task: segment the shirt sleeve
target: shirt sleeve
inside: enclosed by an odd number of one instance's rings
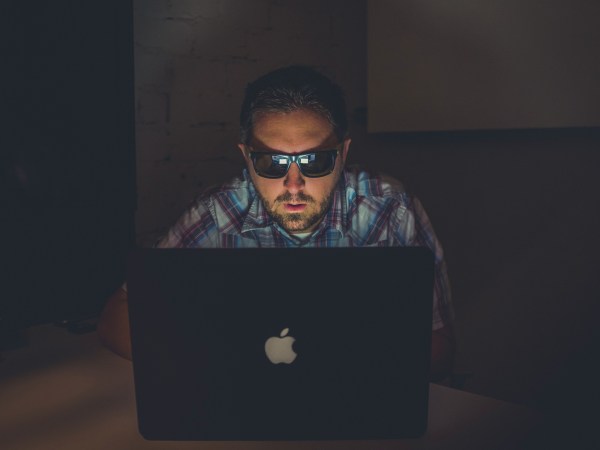
[[[177,221],[157,242],[154,246],[156,248],[197,248],[218,247],[218,232],[216,224],[208,204],[208,199],[201,198],[196,200],[192,204],[182,215]]]
[[[406,226],[404,233],[404,241],[410,246],[424,246],[430,248],[434,254],[435,259],[434,272],[433,309],[432,330],[437,330],[452,323],[454,319],[454,312],[451,299],[451,290],[442,246],[436,236],[430,221],[422,205],[417,198],[407,198],[407,208],[405,212],[410,216],[401,222]]]

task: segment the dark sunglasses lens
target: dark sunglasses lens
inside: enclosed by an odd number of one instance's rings
[[[282,158],[278,155],[253,153],[252,156],[255,171],[260,176],[271,178],[279,178],[284,176],[287,172],[288,166],[288,162],[287,158]]]
[[[311,177],[319,177],[327,175],[332,172],[335,164],[335,151],[328,151],[326,152],[318,152],[301,156],[299,161],[300,163],[302,173],[306,176]]]

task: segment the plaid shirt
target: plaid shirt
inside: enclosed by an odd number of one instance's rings
[[[178,221],[155,246],[161,248],[197,248],[206,247],[237,248],[260,247],[338,247],[367,246],[427,246],[434,252],[436,262],[432,329],[440,329],[453,318],[449,285],[442,248],[434,233],[432,226],[420,202],[406,193],[400,183],[394,179],[371,175],[355,167],[345,170],[333,194],[332,205],[319,225],[310,236],[302,239],[289,234],[268,214],[246,170],[241,178],[237,178],[222,186],[208,190],[195,200]]]

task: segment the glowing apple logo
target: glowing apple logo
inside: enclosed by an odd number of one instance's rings
[[[281,332],[279,337],[274,336],[269,338],[265,343],[265,353],[270,362],[274,364],[279,364],[281,363],[290,364],[296,359],[297,355],[292,348],[293,343],[295,342],[295,338],[288,336],[289,328],[285,328]]]

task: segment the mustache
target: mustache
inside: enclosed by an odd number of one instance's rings
[[[275,198],[275,202],[284,203],[315,203],[314,198],[309,195],[305,194],[301,192],[295,195],[288,192]]]

